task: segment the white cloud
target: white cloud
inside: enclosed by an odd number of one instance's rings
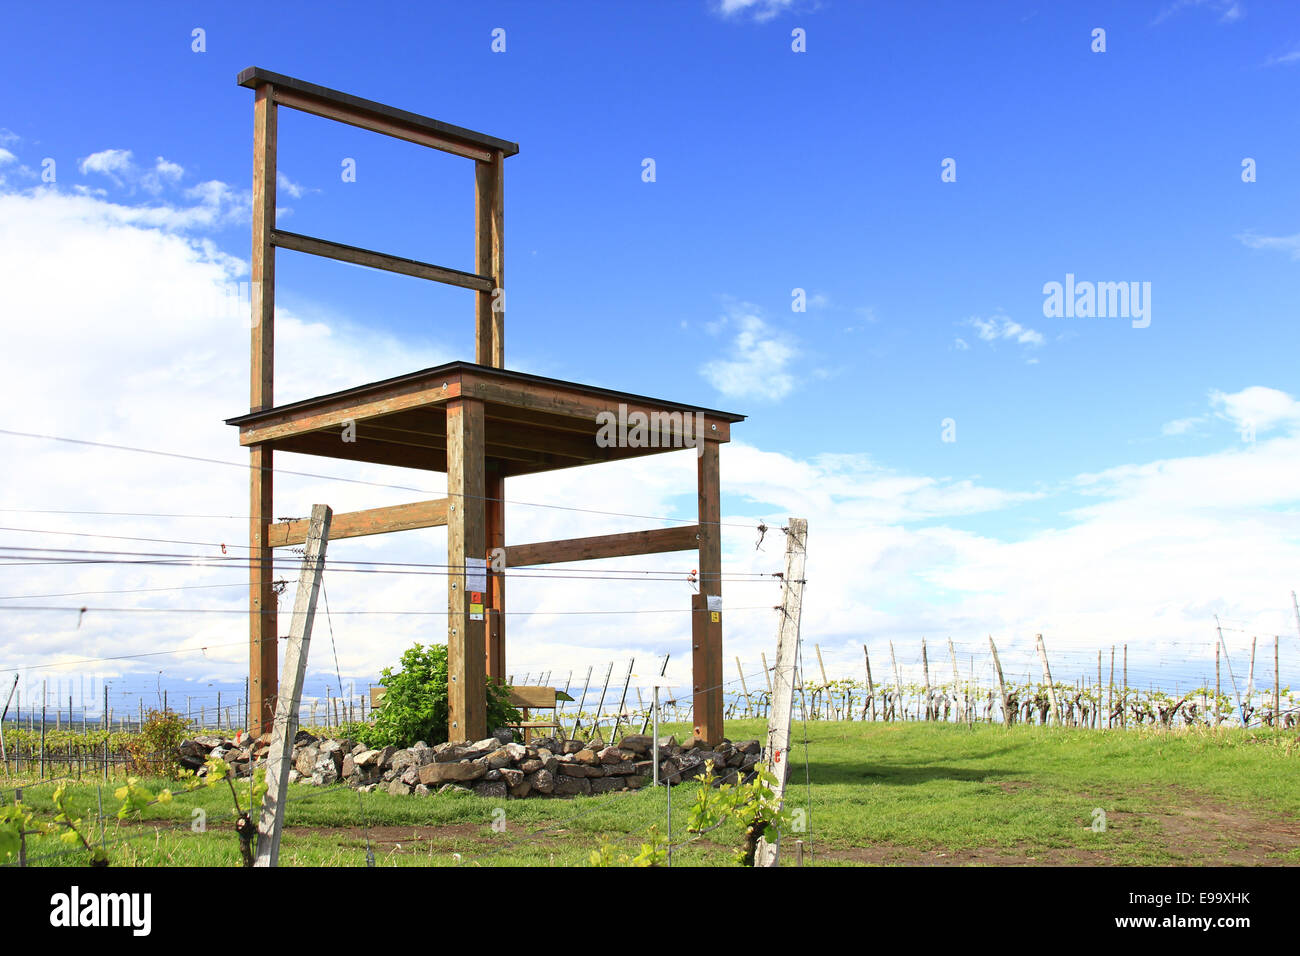
[[[1220,23],[1236,23],[1244,14],[1240,4],[1234,0],[1175,0],[1163,7],[1152,22],[1152,26],[1157,25],[1185,10],[1192,9],[1203,9],[1217,15]]]
[[[7,146],[12,145],[20,141],[21,137],[6,128],[0,128],[0,146]]]
[[[736,331],[732,344],[732,357],[717,359],[707,362],[700,369],[701,374],[722,394],[732,398],[752,398],[774,400],[783,398],[794,389],[794,379],[787,367],[798,352],[785,336],[775,331],[759,316],[756,307],[745,303],[734,307],[709,328],[716,332],[730,327]]]
[[[297,199],[301,198],[305,194],[305,189],[299,184],[294,182],[282,172],[277,172],[277,189],[286,193],[292,198]]]
[[[167,185],[178,183],[184,173],[183,167],[176,163],[167,160],[159,155],[156,159],[153,169],[139,177],[140,184],[145,190],[153,195],[159,195]]]
[[[92,154],[79,161],[79,168],[82,174],[95,173],[106,176],[121,187],[128,177],[134,177],[136,173],[132,150],[107,149]]]
[[[1270,56],[1264,63],[1265,66],[1283,65],[1300,62],[1300,47],[1280,55]]]
[[[751,13],[755,21],[762,22],[769,21],[784,12],[793,8],[793,0],[717,0],[715,10],[726,18]]]
[[[1251,233],[1247,233],[1236,236],[1240,241],[1249,248],[1275,250],[1286,252],[1294,259],[1300,259],[1300,233],[1287,236],[1261,236]]]
[[[13,153],[6,149],[0,147],[0,165],[4,165],[9,163],[16,162],[17,158]]]
[[[1205,422],[1205,416],[1199,416],[1179,419],[1165,423],[1162,427],[1162,436],[1174,436],[1187,434],[1193,432],[1197,426]]]
[[[1250,426],[1257,434],[1284,425],[1294,425],[1300,423],[1300,403],[1286,393],[1275,389],[1261,386],[1252,386],[1235,393],[1227,394],[1216,390],[1211,393],[1211,401],[1218,413],[1239,428]]]
[[[1042,346],[1045,341],[1044,336],[1036,330],[1022,326],[1004,315],[999,314],[986,318],[974,316],[967,320],[964,324],[974,328],[979,338],[987,342],[995,342],[1001,340],[1010,340],[1022,345],[1031,346]]]

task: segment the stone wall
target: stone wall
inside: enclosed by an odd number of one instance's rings
[[[552,737],[535,739],[526,744],[514,742],[510,731],[480,741],[447,743],[431,746],[418,742],[410,748],[370,748],[350,740],[321,739],[303,730],[296,735],[290,781],[325,786],[342,782],[365,793],[381,790],[397,795],[423,795],[462,789],[489,798],[586,795],[638,789],[651,783],[653,772],[652,737],[627,734],[615,745],[606,745],[600,738],[584,741]],[[733,782],[749,775],[758,760],[761,748],[757,740],[735,743],[725,741],[712,750],[694,740],[679,744],[674,737],[660,738],[660,779],[674,785],[703,773],[710,759],[720,782]],[[180,749],[182,763],[201,772],[208,756],[223,757],[240,777],[264,762],[269,745],[269,734],[241,741],[203,735],[184,742]]]

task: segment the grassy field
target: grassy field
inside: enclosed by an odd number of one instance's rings
[[[807,725],[807,770],[804,759],[804,725],[795,725],[788,807],[807,809],[806,862],[816,865],[909,864],[968,865],[1103,864],[1300,864],[1300,740],[1294,731],[1113,732],[1017,727],[812,722]],[[291,787],[281,865],[365,866],[368,841],[377,866],[586,865],[588,854],[606,841],[633,855],[652,824],[666,831],[667,794],[661,789],[564,800],[493,801],[462,794],[422,798],[297,785]],[[109,856],[114,866],[231,866],[239,863],[230,791],[224,785],[147,809],[144,821],[117,825],[111,787],[104,788]],[[685,826],[694,786],[679,787],[672,795],[674,865],[733,865],[734,834],[724,830],[691,842]],[[29,840],[28,859],[34,865],[80,864],[85,858],[49,837]],[[70,804],[94,823],[98,796],[94,783],[70,786]],[[50,816],[49,784],[26,790],[25,802]],[[762,736],[762,721],[729,723],[732,740]],[[207,812],[207,832],[191,832],[194,808]],[[504,809],[504,832],[491,827],[497,807]],[[1105,832],[1092,829],[1098,807],[1105,813]]]

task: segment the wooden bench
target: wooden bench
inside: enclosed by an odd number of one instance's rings
[[[521,710],[523,719],[519,724],[512,725],[512,729],[522,730],[525,742],[531,740],[531,731],[545,729],[562,730],[562,725],[556,722],[554,713],[557,706],[557,692],[554,687],[534,686],[512,686],[510,694],[510,704]],[[552,710],[552,718],[546,721],[530,720],[530,710],[548,710]]]

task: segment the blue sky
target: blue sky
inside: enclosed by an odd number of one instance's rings
[[[100,11],[24,6],[13,10],[1,77],[15,91],[4,119],[43,155],[81,157],[112,144],[140,156],[165,155],[200,179],[247,181],[252,95],[232,81],[250,63],[477,128],[522,144],[507,166],[509,356],[522,367],[748,411],[747,437],[792,454],[853,450],[931,470],[1021,484],[1124,461],[1131,444],[1157,441],[1162,423],[1200,412],[1209,389],[1286,381],[1295,343],[1294,259],[1281,252],[1247,248],[1238,236],[1287,234],[1299,209],[1292,172],[1300,141],[1295,93],[1298,63],[1276,63],[1300,38],[1286,5],[1253,5],[1235,22],[1212,4],[1188,5],[1158,21],[1161,5],[936,4],[922,17],[910,5],[798,4],[760,21],[752,8],[724,17],[702,2],[649,7],[630,3],[568,5],[564,15],[527,3],[428,8],[277,5],[253,37],[242,10],[179,11],[140,4]],[[285,111],[281,170],[310,193],[292,200],[285,227],[469,268],[469,163]],[[281,254],[283,291],[402,334],[466,333],[467,294]],[[786,402],[722,395],[692,372],[726,343],[707,329],[731,300],[750,303],[797,354],[786,366],[797,384]],[[1064,275],[1153,282],[1153,324],[1142,331],[1112,320],[1044,320],[1041,286]],[[1001,314],[1044,335],[1043,346],[979,343],[964,321]],[[247,255],[242,222],[217,237],[231,254]],[[792,314],[793,287],[829,303]],[[358,159],[358,182],[340,182],[340,157]],[[1260,180],[1242,184],[1240,160],[1255,157]],[[939,421],[957,420],[958,442],[939,442]],[[940,183],[939,161],[957,159],[957,182]],[[792,28],[808,30],[808,52],[790,52]],[[1107,52],[1090,52],[1093,27],[1107,29]],[[490,52],[492,28],[506,28],[506,53]],[[655,158],[658,182],[642,183],[640,161]],[[206,30],[207,53],[190,51],[193,27]]]
[[[777,519],[806,495],[860,537],[835,542],[883,560],[882,526],[910,536],[907,583],[865,601],[877,609],[960,604],[966,565],[950,551],[934,559],[954,576],[938,581],[916,534],[1000,547],[1043,544],[1098,519],[1092,507],[1168,499],[1224,521],[1213,533],[1232,536],[1247,516],[1279,554],[1296,554],[1295,493],[1237,496],[1234,487],[1263,487],[1291,464],[1296,392],[1300,24],[1291,5],[1253,2],[880,4],[695,0],[672,3],[486,3],[428,6],[276,3],[253,18],[240,7],[18,5],[5,16],[0,190],[25,195],[46,157],[55,158],[63,194],[140,211],[203,208],[201,183],[223,184],[204,226],[177,230],[217,254],[247,260],[253,94],[235,84],[236,72],[253,64],[519,142],[506,168],[507,366],[749,414],[734,434],[754,455],[723,455],[729,509]],[[467,269],[472,267],[470,162],[281,110],[282,228]],[[409,370],[413,356],[470,357],[471,293],[281,252],[280,305],[357,347],[343,386]],[[1071,273],[1081,280],[1151,283],[1151,325],[1134,329],[1127,318],[1047,318],[1042,287]],[[220,418],[240,413],[244,384],[220,382],[227,405],[147,444],[238,451]],[[929,486],[942,503],[872,512],[851,488],[889,479]],[[1210,598],[1259,610],[1260,601],[1190,589],[1151,600],[1204,621]],[[297,373],[276,384],[280,401],[328,390]],[[764,455],[778,456],[796,478],[768,488]],[[1223,471],[1185,499],[1175,476]],[[203,370],[204,347],[158,359]],[[94,438],[72,412],[49,430]],[[281,373],[296,365],[291,336],[279,346]],[[843,622],[828,629],[850,652],[856,640]],[[1250,420],[1273,457],[1239,435]],[[690,486],[662,495],[666,507],[689,502]],[[341,182],[342,159],[357,160],[357,182]],[[1288,591],[1250,574],[1283,607]],[[986,504],[952,503],[972,490],[989,492]],[[806,290],[808,311],[791,311],[792,289]],[[506,52],[491,52],[492,29],[506,30]],[[1213,545],[1259,550],[1246,535]],[[806,30],[806,52],[791,51],[792,30]],[[1244,158],[1257,162],[1257,182],[1242,182]],[[956,160],[956,182],[940,181],[944,159]],[[191,51],[193,29],[205,30],[206,52]],[[1092,52],[1094,28],[1105,29],[1106,52]],[[645,157],[656,161],[656,182],[641,180]],[[945,418],[955,420],[956,442],[940,440]],[[124,333],[157,339],[159,326]],[[799,489],[799,467],[817,484]]]

